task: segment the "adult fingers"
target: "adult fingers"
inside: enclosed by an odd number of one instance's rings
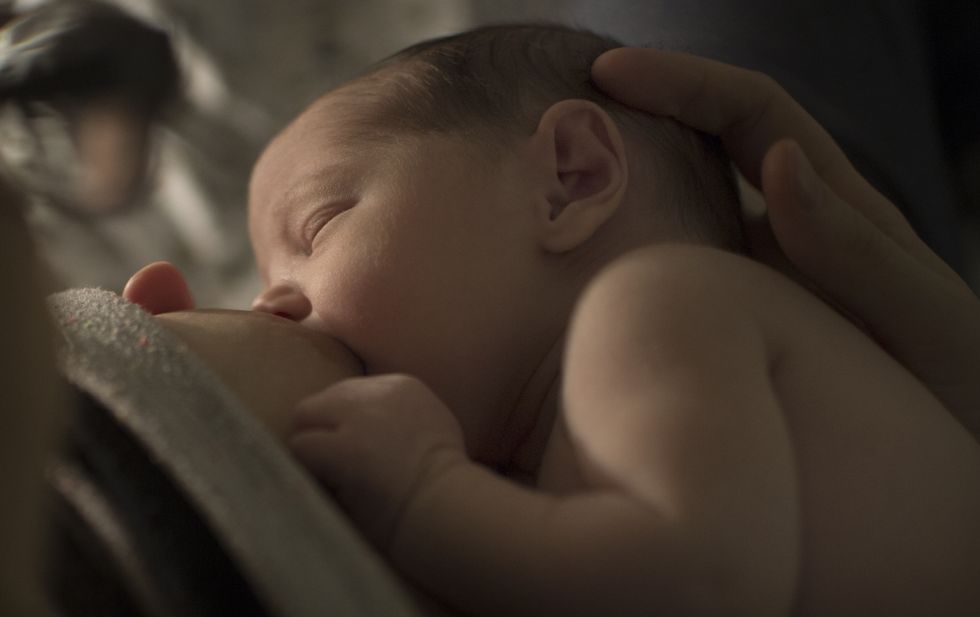
[[[760,191],[749,183],[742,175],[738,174],[737,179],[743,230],[745,237],[749,256],[778,270],[802,284],[808,284],[786,257],[776,239],[769,221],[767,208],[764,197]]]
[[[174,266],[166,262],[155,262],[142,268],[129,279],[122,293],[123,297],[132,302],[141,306],[147,311],[154,315],[164,313],[193,309],[194,301],[188,286],[181,272]]]
[[[771,225],[783,251],[801,272],[819,285],[826,294],[865,324],[879,342],[929,386],[950,407],[962,412],[978,402],[962,395],[974,381],[980,366],[980,301],[962,280],[939,273],[920,261],[848,204],[817,174],[798,145],[788,140],[774,145],[762,164],[762,183]]]
[[[856,171],[840,148],[823,128],[775,81],[762,73],[683,53],[637,48],[620,48],[602,54],[593,65],[592,75],[597,85],[618,100],[649,113],[671,117],[686,125],[720,137],[729,155],[746,178],[755,186],[761,186],[761,164],[771,146],[781,139],[790,138],[799,144],[817,172],[838,195],[904,248],[931,267],[948,275],[951,271],[918,237],[900,212]]]
[[[605,53],[596,60],[592,69],[592,76],[598,86],[615,98],[629,105],[654,114],[672,117],[686,125],[723,138],[729,154],[752,184],[759,186],[761,162],[770,145],[782,137],[791,137],[798,141],[819,171],[846,174],[850,166],[844,154],[825,130],[808,114],[774,81],[762,73],[683,53],[641,48],[618,48]]]

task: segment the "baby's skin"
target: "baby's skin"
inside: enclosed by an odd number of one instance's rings
[[[609,267],[587,291],[573,323],[565,365],[564,412],[568,425],[568,446],[551,446],[573,454],[562,464],[556,455],[556,482],[563,467],[581,469],[579,492],[610,485],[658,508],[659,522],[647,526],[650,554],[679,545],[700,555],[700,566],[729,568],[736,584],[729,591],[755,592],[773,602],[739,614],[848,615],[968,615],[980,608],[980,528],[980,449],[972,436],[938,402],[933,395],[861,331],[807,291],[772,270],[747,259],[699,246],[663,246],[632,253]],[[672,573],[650,569],[648,580],[671,579]],[[729,597],[740,608],[753,604],[751,597]],[[546,452],[541,478],[548,481],[551,466]],[[677,565],[668,560],[660,565],[669,570]]]
[[[743,257],[702,246],[662,242],[669,231],[651,222],[649,197],[632,184],[627,154],[634,145],[599,107],[584,101],[562,101],[545,111],[535,132],[501,155],[454,136],[399,134],[396,140],[360,139],[357,98],[341,91],[318,101],[271,144],[256,166],[251,187],[250,229],[265,288],[254,306],[337,338],[363,362],[367,376],[345,379],[308,397],[292,410],[287,445],[398,571],[461,613],[492,615],[974,615],[980,605],[980,449],[973,438],[916,379],[850,322],[785,276]]]
[[[400,572],[465,615],[973,615],[980,606],[980,450],[972,437],[919,382],[856,327],[789,279],[743,257],[701,246],[663,243],[672,232],[651,216],[650,194],[629,179],[631,142],[599,107],[584,101],[560,101],[543,114],[536,131],[502,154],[455,136],[403,134],[388,140],[358,137],[364,122],[355,90],[330,93],[307,110],[270,145],[257,164],[251,185],[250,229],[265,289],[254,305],[338,337],[364,362],[368,377],[340,382],[300,403],[289,447]]]
[[[168,262],[157,262],[144,267],[131,277],[122,295],[154,315],[161,324],[179,337],[198,358],[213,371],[249,412],[253,413],[281,444],[293,434],[294,410],[301,400],[335,383],[363,374],[363,366],[350,350],[335,339],[318,331],[304,327],[294,321],[259,311],[197,309],[182,274]],[[405,589],[411,593],[417,607],[428,615],[448,614],[438,601],[423,590],[410,585]]]

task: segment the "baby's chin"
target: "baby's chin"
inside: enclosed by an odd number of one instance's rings
[[[289,432],[291,411],[300,400],[341,380],[364,374],[362,364],[350,350],[337,340],[287,319],[260,312],[213,309],[200,309],[156,315],[159,322],[183,340],[187,345],[269,429],[277,438],[284,439]]]

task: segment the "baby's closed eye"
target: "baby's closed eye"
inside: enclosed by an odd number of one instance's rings
[[[302,241],[307,253],[311,253],[317,240],[320,236],[320,232],[338,215],[352,208],[356,203],[356,199],[347,199],[330,202],[315,208],[302,226]]]

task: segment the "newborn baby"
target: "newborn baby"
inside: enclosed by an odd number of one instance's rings
[[[254,306],[338,338],[362,360],[368,377],[345,380],[300,403],[286,443],[399,571],[463,613],[487,615],[973,615],[980,611],[980,447],[924,386],[845,318],[784,276],[742,256],[738,205],[727,163],[713,142],[668,121],[639,114],[610,101],[589,83],[589,66],[616,42],[554,26],[502,26],[415,45],[316,101],[271,143],[255,167],[250,190],[250,231],[265,289]]]

